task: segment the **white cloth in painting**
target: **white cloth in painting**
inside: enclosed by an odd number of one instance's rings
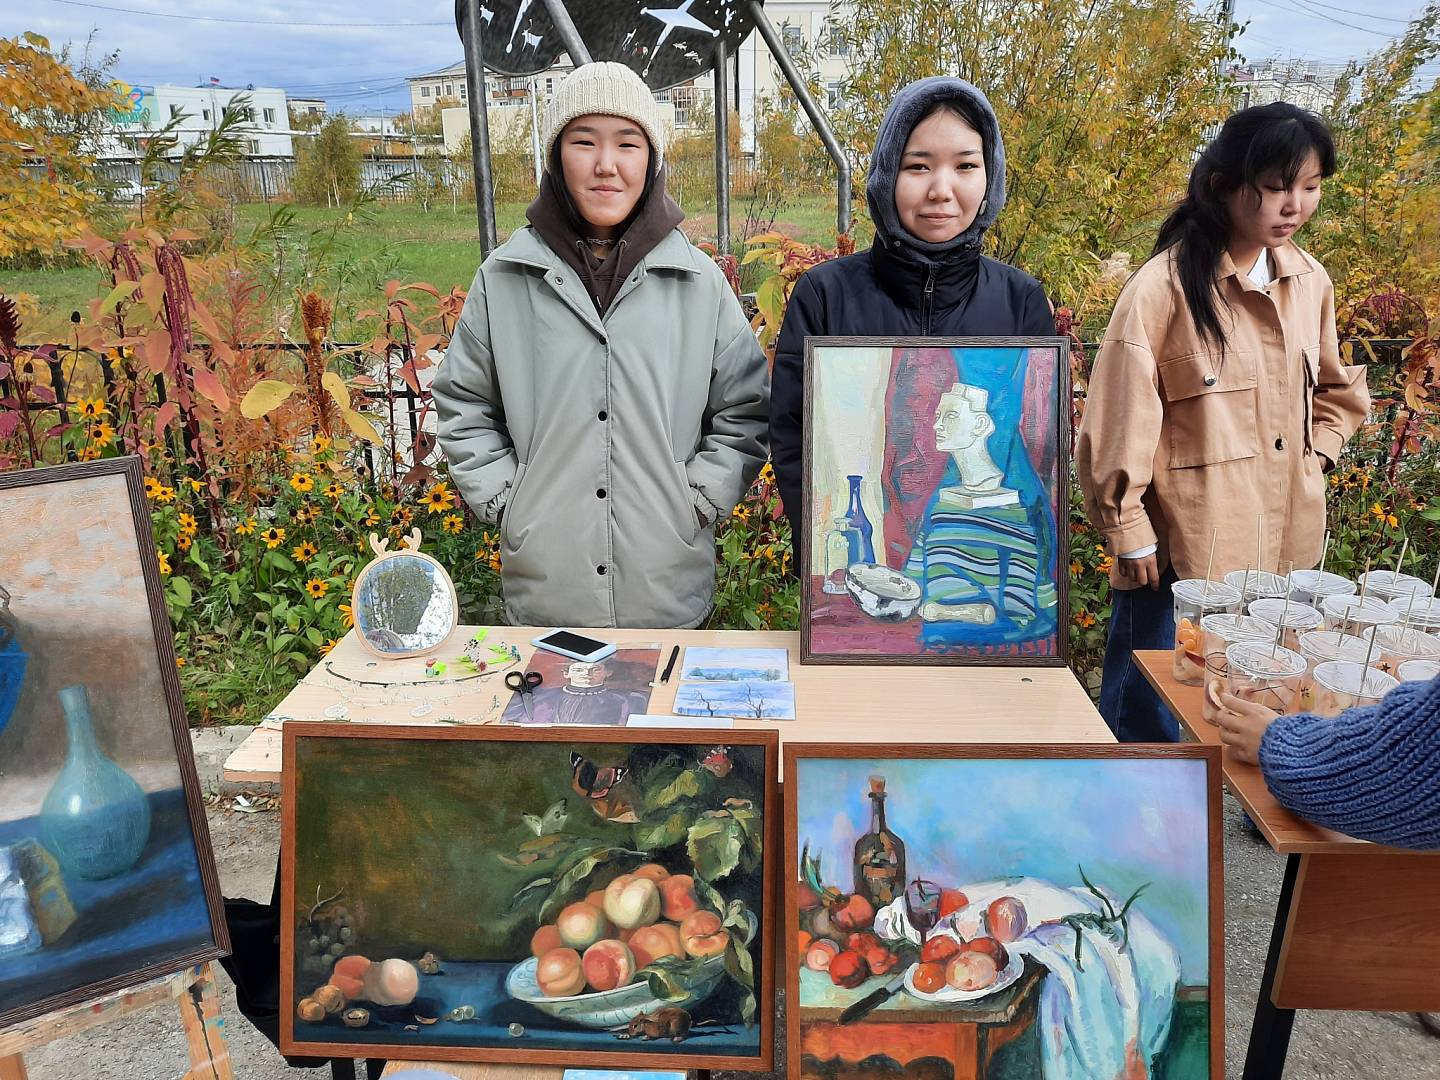
[[[1026,907],[1028,927],[1024,936],[1006,947],[1043,965],[1049,972],[1042,985],[1039,1007],[1044,1080],[1132,1080],[1151,1076],[1154,1057],[1166,1046],[1181,968],[1176,950],[1141,912],[1144,895],[1128,913],[1129,941],[1124,949],[1100,930],[1081,928],[1081,965],[1075,963],[1076,931],[1058,920],[1072,914],[1103,913],[1101,902],[1084,887],[1066,888],[1030,877],[963,886],[969,905],[942,920],[937,929],[951,929],[965,941],[985,933],[984,913],[991,901],[1003,896],[1015,897]],[[907,939],[918,944],[920,934],[908,923],[902,897],[876,914],[875,931],[883,939]],[[1127,896],[1116,896],[1097,882],[1118,912]]]

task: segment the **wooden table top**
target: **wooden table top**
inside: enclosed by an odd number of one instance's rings
[[[699,631],[607,629],[596,634],[620,645],[652,644],[660,648],[661,668],[673,645],[788,649],[790,679],[795,685],[797,720],[735,720],[735,727],[776,729],[784,740],[898,743],[1109,743],[1113,737],[1069,668],[800,665],[797,632]],[[285,720],[347,719],[353,722],[436,723],[442,715],[464,723],[496,723],[510,695],[500,671],[462,683],[424,677],[425,658],[381,661],[367,653],[351,632],[318,664],[227,759],[223,775],[232,783],[279,782],[282,769],[282,728]],[[534,651],[529,641],[543,631],[535,628],[489,627],[485,644],[515,644],[524,663]],[[670,682],[653,688],[649,713],[668,714],[678,685],[679,665]],[[461,627],[433,655],[449,663],[479,627]]]
[[[1237,761],[1227,747],[1222,754],[1222,769],[1225,783],[1244,807],[1276,852],[1283,854],[1344,853],[1389,855],[1405,853],[1423,857],[1425,853],[1373,844],[1314,824],[1285,810],[1271,794],[1259,767]],[[1195,741],[1220,746],[1219,728],[1204,719],[1202,713],[1202,687],[1180,684],[1173,676],[1171,651],[1138,651],[1134,654],[1138,666]]]

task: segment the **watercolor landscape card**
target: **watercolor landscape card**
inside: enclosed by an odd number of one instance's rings
[[[688,681],[784,681],[788,679],[788,652],[784,649],[762,648],[719,648],[687,646],[679,678]]]
[[[1070,387],[1068,342],[1055,338],[912,339],[900,338],[809,338],[806,347],[803,527],[796,538],[801,548],[801,657],[804,662],[1061,664],[1067,647],[1064,622],[1068,536],[1060,533],[1067,514]]]
[[[220,956],[228,947],[219,893],[137,458],[122,458],[0,475],[0,1028]]]
[[[795,720],[795,697],[794,684],[789,682],[740,682],[685,682],[677,688],[673,712],[683,716]]]
[[[603,1066],[768,1068],[773,1052],[773,852],[767,842],[774,822],[778,742],[773,732],[586,731],[582,742],[562,728],[475,728],[292,723],[286,725],[282,942],[282,1048],[286,1053]]]
[[[1176,1080],[1219,1080],[1223,1075],[1223,869],[1219,831],[1219,747],[785,745],[788,1077],[821,1080],[859,1068],[899,1080],[921,1080],[942,1075],[991,1080],[1087,1080],[1153,1076]]]

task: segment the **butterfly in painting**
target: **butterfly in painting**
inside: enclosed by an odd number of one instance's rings
[[[634,800],[629,791],[633,785],[625,783],[631,771],[626,765],[598,766],[582,755],[571,752],[572,789],[587,800],[598,816],[606,820],[621,823],[636,823],[639,819],[634,807]]]

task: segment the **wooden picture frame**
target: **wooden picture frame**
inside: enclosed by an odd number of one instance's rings
[[[286,723],[284,733],[281,920],[281,1052],[292,1054],[656,1069],[719,1068],[769,1070],[774,1050],[775,878],[779,839],[778,734],[772,731]],[[511,991],[529,985],[523,969],[553,947],[561,931],[550,920],[598,894],[618,869],[646,869],[657,880],[677,845],[691,871],[692,892],[667,890],[656,929],[691,906],[725,911],[731,934],[753,926],[746,949],[753,984],[753,1025],[731,1021],[700,1031],[701,1020],[682,1042],[619,1040],[611,1028],[629,1019],[601,1016],[585,965],[580,975],[581,991],[567,990],[556,1002],[564,1015],[585,1016],[590,1029],[550,1019],[536,1002]],[[309,988],[326,971],[341,983],[367,949],[414,962],[423,949],[438,958],[439,971],[421,973],[407,1007],[433,1009],[439,1017],[387,1012],[367,998],[353,995],[326,1016],[305,1003],[321,1001],[331,991]],[[706,835],[740,828],[747,835],[733,871],[710,880],[696,870],[690,844],[706,846],[683,816],[667,843],[642,846],[641,833],[659,816],[700,814]],[[345,821],[370,811],[372,786],[395,780],[384,797],[387,835],[396,836],[405,854],[387,863],[369,849],[379,840],[336,858],[330,853],[351,836]],[[553,867],[545,858],[524,863],[526,851],[550,851],[546,837],[611,836],[623,854],[573,873],[558,872],[568,856],[593,857],[580,847],[562,847]],[[444,870],[417,867],[416,909],[434,913],[429,924],[416,928],[399,907],[384,912],[380,900],[405,892],[391,865],[446,852]],[[319,928],[316,917],[342,922],[353,945],[315,960],[313,937],[302,952],[297,939]],[[689,1003],[699,1017],[709,1000],[727,1008],[738,983],[704,989]],[[347,882],[348,893],[324,875],[340,876],[355,865],[374,868],[369,894]],[[386,1030],[346,1031],[345,1009],[366,1008],[366,1027],[384,1024]],[[448,890],[465,891],[465,927],[456,931]],[[466,960],[446,959],[442,939],[466,935]],[[508,873],[514,883],[536,875],[559,892],[535,892],[534,881],[516,888],[493,879]],[[466,855],[443,823],[463,819],[463,840],[480,847]],[[706,963],[740,964],[730,939]],[[679,769],[658,795],[656,762]],[[627,978],[608,993],[647,988]],[[366,941],[406,942],[410,953]],[[509,929],[500,925],[508,912],[525,916]],[[423,806],[425,826],[405,828]],[[403,782],[423,769],[423,786]],[[310,894],[343,891],[342,899]],[[530,835],[520,848],[509,837]]]
[[[825,885],[839,885],[838,905],[854,903],[843,890],[855,884],[850,881],[851,852],[832,847],[849,836],[839,821],[856,810],[868,778],[873,791],[873,770],[893,781],[899,776],[911,781],[946,761],[966,766],[977,762],[1015,763],[1018,783],[1030,783],[1051,763],[1087,763],[1125,771],[1127,762],[1196,762],[1203,766],[1203,778],[1189,772],[1144,777],[1145,784],[1160,789],[1166,798],[1173,797],[1158,781],[1179,781],[1191,813],[1204,807],[1204,832],[1188,836],[1183,849],[1196,859],[1204,859],[1204,885],[1170,895],[1161,888],[1159,898],[1142,894],[1134,909],[1151,926],[1150,904],[1168,903],[1171,920],[1181,920],[1196,950],[1189,955],[1192,963],[1203,958],[1204,988],[1183,986],[1177,976],[1174,1010],[1190,1009],[1185,1028],[1189,1037],[1173,1049],[1167,1043],[1160,1047],[1193,1064],[1194,1054],[1204,1051],[1209,1059],[1205,1069],[1166,1073],[1186,1080],[1224,1080],[1224,858],[1221,837],[1221,753],[1219,747],[1194,744],[1077,745],[987,745],[786,743],[783,749],[784,811],[785,984],[787,1002],[786,1076],[794,1080],[816,1075],[803,1068],[806,1052],[817,1051],[816,1058],[826,1066],[839,1060],[853,1064],[852,1056],[891,1051],[903,1068],[905,1054],[926,1055],[939,1043],[939,1056],[954,1055],[955,1074],[979,1079],[1042,1074],[1039,1061],[1027,1061],[1027,1039],[1039,1044],[1044,1016],[1037,1002],[1043,978],[1051,977],[1029,946],[1021,957],[1020,971],[996,975],[994,992],[982,988],[971,995],[973,1001],[937,1009],[903,988],[873,1024],[865,1017],[842,1022],[833,1013],[862,1000],[918,959],[912,951],[900,950],[898,964],[882,979],[861,966],[862,981],[834,990],[839,984],[824,971],[805,970],[810,1006],[802,989],[802,965],[811,969],[824,959],[802,954],[802,931],[820,933],[813,912],[823,910],[833,915],[833,926],[844,920],[837,913],[846,907],[811,908],[802,926],[801,903],[812,904],[813,887],[800,881],[802,857],[818,858]],[[1039,844],[1032,845],[1020,815],[1012,807],[998,806],[984,790],[971,789],[978,809],[972,829],[977,846],[986,839],[987,813],[994,818],[988,833],[1003,838],[987,850],[997,852],[991,866],[964,865],[973,877],[937,883],[956,886],[941,895],[957,927],[975,927],[975,937],[990,933],[990,892],[1029,894],[1025,890],[1042,884],[1023,867],[1037,865],[1046,857]],[[899,839],[905,879],[942,876],[932,867],[917,865],[944,830],[943,842],[958,851],[968,842],[955,839],[963,834],[964,820],[946,820],[937,826],[922,803],[940,800],[963,814],[966,789],[954,783],[961,776],[929,777],[939,781],[933,790],[888,784],[888,798],[894,800],[885,824]],[[830,763],[819,783],[813,813],[824,820],[825,835],[802,835],[807,763]],[[1033,804],[1037,831],[1057,829],[1056,823],[1084,816],[1073,814],[1066,818],[1061,807],[1037,801],[1033,790],[1024,799],[1024,809]],[[1073,894],[1089,902],[1083,865],[1064,882],[1066,900]],[[1081,931],[1065,927],[1054,952],[1068,955],[1077,948]],[[1185,906],[1186,899],[1202,898],[1205,906],[1204,937],[1197,940],[1198,923]],[[1162,852],[1166,858],[1176,849],[1175,829],[1162,829],[1159,842],[1144,850]],[[1041,789],[1063,800],[1064,790],[1079,790],[1083,775],[1050,784]],[[1194,1010],[1201,988],[1209,1010],[1204,1015],[1208,1030],[1198,1035]],[[1107,865],[1102,873],[1090,864],[1099,884],[1114,893],[1114,866]],[[891,933],[895,928],[894,910],[886,911],[875,921]],[[1061,930],[1058,924],[1044,923],[1037,941]],[[1108,821],[1105,827],[1119,834],[1128,819]],[[1024,925],[1025,915],[1021,906],[1021,940],[1038,928]],[[1113,906],[1116,910],[1134,885],[1127,883]],[[950,932],[943,918],[931,933],[938,935]],[[926,843],[915,844],[916,834],[926,829]],[[859,835],[866,825],[848,818]],[[915,775],[905,777],[900,766],[909,765]],[[1095,839],[1095,844],[1110,843],[1109,834]],[[995,913],[999,919],[1013,918],[1013,912]],[[1137,780],[1129,771],[1114,774]],[[951,947],[937,947],[931,958]],[[1157,855],[1153,869],[1159,869],[1162,857]],[[982,774],[968,769],[970,779]],[[908,801],[908,816],[900,810]],[[859,784],[852,793],[846,785]],[[973,902],[964,891],[977,895]]]
[[[1068,539],[1071,402],[1070,343],[1063,337],[816,337],[806,338],[803,405],[802,528],[795,539],[801,583],[800,662],[819,664],[896,664],[1062,666],[1068,662]],[[966,495],[957,452],[937,450],[927,435],[904,461],[904,482],[880,467],[880,490],[862,474],[849,473],[851,506],[858,500],[863,519],[866,489],[873,507],[881,494],[880,521],[867,523],[874,536],[851,538],[851,562],[858,538],[874,555],[832,582],[827,559],[816,484],[819,379],[827,350],[890,349],[891,370],[875,374],[880,429],[871,424],[869,452],[889,458],[893,442],[886,417],[893,395],[897,412],[903,407],[899,366],[906,357],[920,357],[902,375],[913,404],[930,410],[959,383],[958,350],[1027,350],[1024,370],[976,372],[976,383],[988,380],[995,389],[1022,386],[1019,410],[997,404],[1015,397],[990,396],[989,386],[966,386],[967,393],[983,390],[971,416],[983,415],[990,432],[976,439],[985,458],[978,483],[1001,485],[985,496]],[[1003,407],[1014,415],[1005,457],[1025,476],[1010,476],[988,457],[996,427],[989,414]],[[988,552],[972,567],[944,570],[973,549],[957,536],[997,527],[993,558]],[[938,508],[947,514],[933,564],[927,548],[932,514]],[[950,350],[955,368],[939,386],[940,365],[932,354]],[[1054,353],[1053,370],[1031,369],[1030,358],[1043,349]],[[993,562],[997,584],[978,581],[968,573]],[[1042,474],[1025,455],[1040,450],[1054,457]],[[1049,398],[1040,409],[1028,407],[1023,397],[1030,389]],[[829,510],[839,515],[838,486],[831,484]],[[845,439],[844,454],[864,453],[857,440]],[[967,510],[941,504],[942,497],[962,500]],[[852,417],[874,416],[853,402]],[[945,485],[945,476],[958,476],[962,485]],[[857,647],[868,635],[875,647]]]
[[[357,574],[351,594],[351,610],[355,620],[355,638],[368,653],[382,660],[396,660],[432,654],[440,650],[459,626],[459,607],[457,590],[447,570],[438,560],[420,550],[421,530],[415,527],[407,536],[401,537],[398,548],[390,550],[388,539],[381,539],[373,532],[369,534],[369,543],[376,557]],[[364,588],[371,576],[390,565],[395,558],[414,560],[430,568],[434,575],[434,584],[444,590],[449,601],[449,629],[444,638],[417,648],[382,648],[372,641],[368,632],[362,626],[363,616],[362,599]]]
[[[76,920],[50,923],[68,928],[28,953],[0,957],[0,991],[7,976],[36,980],[35,970],[16,971],[17,965],[75,965],[93,968],[96,976],[54,993],[41,993],[0,1011],[0,1029],[223,956],[229,952],[229,938],[181,689],[140,459],[132,456],[0,474],[0,578],[10,587],[18,642],[33,652],[14,714],[0,719],[0,758],[7,758],[7,784],[34,789],[20,796],[36,817],[0,821],[0,830],[25,832],[9,840],[36,840],[67,893]],[[123,808],[106,811],[115,830],[122,818],[145,823],[106,841],[132,850],[104,856],[56,846],[67,831],[87,826],[72,814],[68,825],[46,816],[37,798],[49,784],[51,798],[69,773],[55,760],[74,756],[75,720],[69,729],[49,693],[74,680],[61,697],[68,713],[83,713],[82,726],[110,764],[99,766]],[[135,910],[124,926],[98,925],[94,913],[129,896]],[[62,573],[49,573],[50,562],[69,555],[72,566],[102,579],[67,589]],[[94,655],[96,676],[89,679],[65,667],[81,655]],[[88,604],[97,626],[55,614],[74,609]],[[79,806],[90,797],[68,787],[67,803]],[[98,959],[85,956],[85,947],[98,941],[105,943]],[[15,555],[46,562],[22,568]],[[135,966],[114,970],[127,956],[136,958]],[[161,902],[182,892],[185,896],[168,907]],[[44,488],[41,498],[24,497]]]

